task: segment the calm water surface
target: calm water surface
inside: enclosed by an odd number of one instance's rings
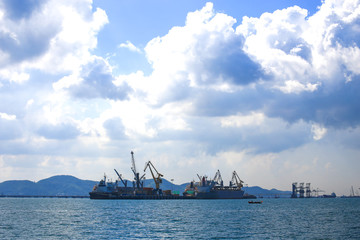
[[[263,199],[263,204],[248,204],[248,200],[98,200],[82,199],[0,198],[0,239],[140,239],[240,239],[244,238],[255,239],[360,239],[360,199]]]

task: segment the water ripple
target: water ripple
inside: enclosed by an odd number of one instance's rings
[[[78,199],[30,199],[5,198],[0,200],[0,239],[248,239],[292,239],[296,238],[305,239],[355,239],[360,237],[360,199],[264,199],[262,205],[248,204],[246,200],[100,200]]]

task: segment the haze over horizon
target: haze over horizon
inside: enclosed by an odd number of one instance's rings
[[[245,184],[290,191],[292,182],[310,182],[312,187],[347,196],[352,185],[358,190],[360,182],[360,0],[348,0],[303,1],[297,0],[254,1],[222,0],[209,1],[115,0],[68,0],[62,1],[2,0],[0,6],[0,182],[8,180],[27,180],[36,181],[56,175],[71,175],[81,179],[100,180],[105,172],[111,178],[116,179],[115,168],[127,179],[132,179],[130,151],[134,151],[138,170],[143,171],[145,162],[150,160],[165,178],[179,184],[196,179],[196,174],[213,177],[219,168],[226,183],[235,169]]]

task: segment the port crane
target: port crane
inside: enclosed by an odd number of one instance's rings
[[[218,169],[213,180],[213,183],[214,181],[216,185],[221,185],[219,186],[223,187],[223,182],[221,174],[219,170]]]
[[[126,188],[127,186],[127,180],[125,181],[122,179],[121,174],[118,173],[116,169],[114,169],[114,170],[121,181]]]
[[[162,183],[162,179],[163,175],[157,171],[157,170],[151,162],[152,161],[149,161],[145,164],[144,173],[148,167],[149,168],[152,176],[155,183],[155,187],[154,191],[156,191],[160,196],[162,193],[162,192],[160,188],[160,184]],[[154,173],[154,171],[157,175],[156,177]]]
[[[240,188],[244,187],[243,186],[243,182],[238,175],[236,171],[233,171],[232,176],[232,178],[229,185],[231,186],[229,187],[236,186]]]
[[[143,174],[140,178],[140,176],[136,169],[135,161],[134,157],[134,153],[135,152],[131,151],[132,159],[132,166],[131,168],[134,174],[134,181],[135,179],[134,187],[136,186],[137,189],[143,188],[143,182],[140,180],[143,180],[145,176],[145,174]]]

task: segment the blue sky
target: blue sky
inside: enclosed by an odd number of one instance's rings
[[[311,182],[314,188],[320,188],[329,193],[348,194],[351,186],[359,188],[360,150],[360,107],[359,103],[360,77],[360,4],[357,0],[297,1],[159,1],[107,1],[103,0],[53,1],[19,1],[3,0],[0,5],[0,180],[27,179],[35,181],[58,174],[68,174],[84,179],[100,180],[104,172],[115,180],[114,167],[130,180],[131,151],[134,150],[139,170],[149,159],[166,178],[181,183],[196,179],[196,174],[213,176],[219,168],[225,180],[230,180],[231,171],[236,170],[247,185],[290,190],[292,182]]]

